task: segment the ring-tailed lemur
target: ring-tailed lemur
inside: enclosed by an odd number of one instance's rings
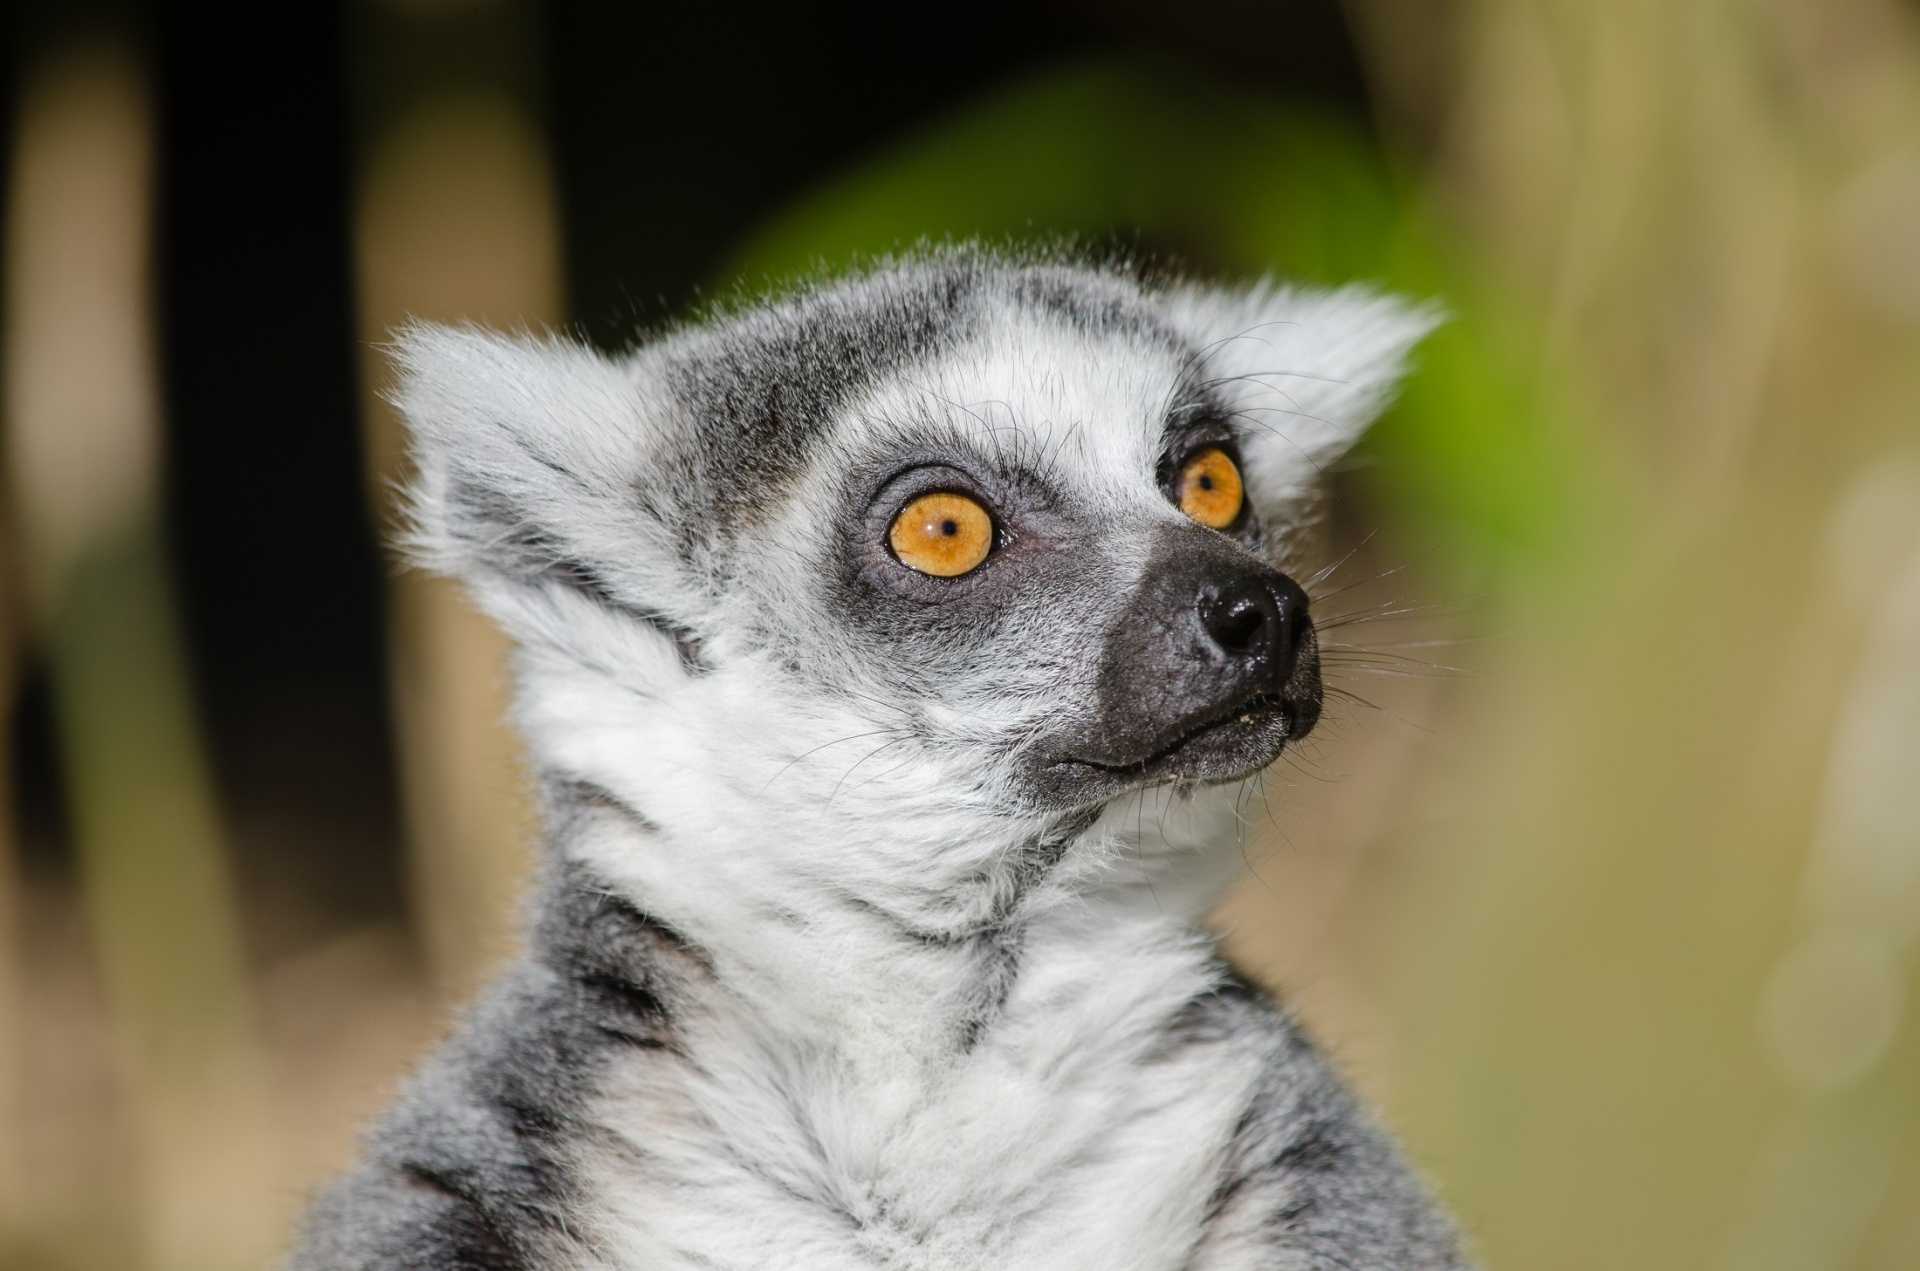
[[[415,442],[414,545],[430,564],[458,576],[516,642],[517,718],[539,780],[548,845],[525,949],[369,1135],[359,1166],[320,1198],[292,1264],[297,1270],[488,1268],[1120,1269],[1462,1268],[1450,1229],[1388,1143],[1287,1017],[1224,966],[1198,925],[1237,867],[1235,795],[1317,720],[1322,692],[1306,595],[1275,566],[1321,473],[1378,410],[1430,316],[1370,291],[1142,284],[1121,270],[961,250],[909,259],[688,328],[614,359],[569,342],[418,325],[398,338],[398,398]]]

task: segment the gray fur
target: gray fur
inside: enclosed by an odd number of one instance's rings
[[[681,331],[614,361],[571,345],[420,328],[402,338],[400,397],[416,437],[416,548],[460,578],[518,642],[518,719],[543,784],[547,848],[526,948],[368,1136],[359,1164],[314,1205],[293,1271],[689,1267],[1460,1269],[1451,1231],[1385,1139],[1285,1015],[1222,965],[1196,924],[1233,874],[1232,799],[1318,716],[1319,673],[1304,598],[1278,571],[1297,507],[1380,404],[1429,317],[1371,293],[1145,286],[1119,271],[961,251],[899,263]],[[995,554],[961,579],[917,575],[885,548],[888,519],[924,490],[960,491],[993,512]],[[1252,508],[1224,532],[1201,528],[1172,506],[1171,473],[1205,446],[1227,447],[1244,471]]]

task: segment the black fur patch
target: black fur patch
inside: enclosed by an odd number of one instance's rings
[[[1422,1196],[1417,1182],[1396,1158],[1392,1148],[1300,1030],[1243,978],[1225,970],[1218,989],[1194,1000],[1171,1024],[1168,1046],[1264,1044],[1263,1074],[1235,1129],[1229,1160],[1217,1181],[1207,1209],[1209,1226],[1228,1223],[1304,1265],[1335,1267],[1403,1267],[1411,1271],[1464,1271],[1450,1226]]]
[[[1017,979],[1025,932],[1023,927],[1015,925],[994,928],[976,938],[971,949],[978,963],[970,984],[972,991],[961,1013],[956,1038],[956,1048],[963,1053],[972,1050],[1003,1009]]]
[[[1186,342],[1166,324],[1159,312],[1131,285],[1121,288],[1110,287],[1111,275],[1043,267],[1010,274],[1010,294],[1020,305],[1066,321],[1082,333],[1091,336],[1126,336],[1145,340],[1169,350],[1181,350]]]
[[[548,1264],[564,1244],[572,1188],[566,1146],[584,1132],[579,1117],[596,1080],[611,1057],[629,1048],[673,1045],[671,1002],[675,977],[698,962],[675,934],[615,895],[578,865],[562,861],[547,867],[528,952],[476,1002],[470,1023],[411,1082],[397,1105],[368,1137],[362,1166],[321,1199],[291,1265],[294,1271],[332,1271],[340,1267],[448,1268],[501,1271]]]
[[[897,275],[880,288],[856,291],[825,289],[735,319],[685,344],[670,361],[669,385],[691,414],[712,512],[723,528],[752,521],[754,510],[775,500],[805,463],[810,449],[842,407],[890,373],[938,353],[969,327],[982,277],[977,265],[958,264]]]
[[[629,822],[643,832],[650,834],[663,833],[658,825],[624,800],[597,783],[578,779],[550,778],[542,785],[542,809],[546,822],[554,828],[555,839],[566,840],[577,830],[577,819],[582,813],[610,812]]]
[[[703,656],[702,644],[695,632],[653,608],[631,603],[616,593],[593,568],[576,558],[555,533],[526,519],[508,496],[472,481],[457,478],[450,481],[447,495],[452,513],[463,535],[485,544],[485,556],[497,570],[519,581],[549,580],[585,596],[604,607],[650,626],[672,641],[684,667],[695,674],[710,669]],[[572,477],[550,463],[548,469]]]
[[[1264,994],[1250,982],[1222,962],[1216,962],[1218,979],[1213,989],[1189,1001],[1169,1021],[1164,1031],[1165,1039],[1163,1054],[1195,1045],[1220,1043],[1237,1033],[1249,1012],[1261,1013],[1269,1009]]]

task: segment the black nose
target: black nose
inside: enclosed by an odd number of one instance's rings
[[[1223,651],[1235,659],[1268,663],[1269,674],[1281,681],[1290,674],[1307,606],[1305,592],[1283,575],[1248,576],[1227,584],[1206,588],[1199,598],[1199,614],[1205,630]]]

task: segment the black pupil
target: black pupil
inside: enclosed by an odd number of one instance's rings
[[[1213,479],[1210,474],[1203,473],[1198,478],[1198,483],[1201,489],[1211,491],[1214,487]]]
[[[952,519],[946,519],[942,521],[940,526],[941,532],[945,536],[953,536],[957,534],[958,527],[956,521]]]

